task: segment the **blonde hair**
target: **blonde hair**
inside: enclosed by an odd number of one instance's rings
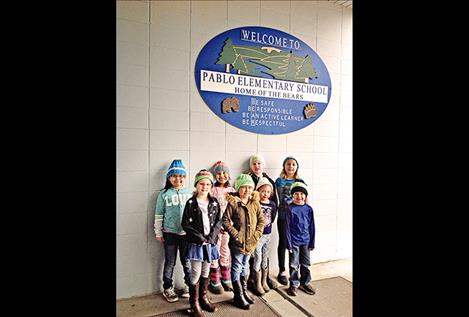
[[[293,161],[297,162],[296,159],[292,158],[288,158],[286,159],[285,159],[282,170],[280,174],[280,178],[282,179],[286,179],[287,178],[287,174],[285,170],[285,163],[289,160],[295,160]],[[299,178],[298,168],[298,164],[297,163],[297,168],[293,176],[294,180],[295,179]]]

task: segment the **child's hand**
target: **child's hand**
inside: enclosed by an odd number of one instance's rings
[[[291,253],[294,251],[290,249],[288,250],[290,254]]]
[[[314,247],[309,247],[309,249],[308,247],[309,251],[313,251],[314,249]]]
[[[162,236],[160,237],[156,236],[156,240],[163,242],[164,242],[164,237]]]

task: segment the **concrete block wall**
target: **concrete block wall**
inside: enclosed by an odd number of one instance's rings
[[[279,175],[284,157],[293,154],[299,161],[301,175],[310,187],[311,204],[314,208],[317,231],[317,242],[311,258],[314,263],[352,256],[352,36],[352,11],[327,1],[119,1],[117,3],[117,112],[117,175],[117,235],[116,240],[117,298],[124,298],[162,291],[163,247],[154,237],[153,225],[156,197],[164,184],[167,167],[174,158],[182,158],[189,174],[185,184],[191,188],[195,173],[202,168],[209,168],[218,160],[224,160],[229,166],[234,177],[247,169],[250,155],[260,152],[266,159],[266,172],[274,179]],[[291,34],[303,40],[319,54],[328,67],[332,82],[332,98],[324,114],[313,124],[299,131],[282,135],[259,135],[241,130],[226,123],[211,112],[199,95],[194,81],[194,65],[200,49],[212,38],[223,31],[245,25],[275,28]],[[178,262],[174,274],[176,287],[183,286],[182,268]],[[272,272],[276,270],[277,258],[274,247],[271,253]],[[272,244],[278,243],[278,233],[274,230]]]

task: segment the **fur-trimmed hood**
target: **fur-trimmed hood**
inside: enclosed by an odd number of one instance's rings
[[[239,198],[239,193],[235,192],[233,193],[227,193],[226,198],[229,204],[230,204],[234,207],[236,207],[238,203],[240,203],[242,202],[240,196]],[[247,205],[248,205],[251,203],[258,204],[260,207],[260,196],[258,191],[253,191]]]

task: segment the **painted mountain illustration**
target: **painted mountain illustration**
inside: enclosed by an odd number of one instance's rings
[[[248,46],[234,45],[231,38],[227,38],[223,46],[216,64],[226,64],[225,72],[237,71],[238,74],[261,77],[263,73],[270,75],[275,79],[286,80],[308,83],[310,79],[317,78],[317,73],[314,68],[310,56],[301,57],[296,55],[291,52],[286,52],[274,47]]]

